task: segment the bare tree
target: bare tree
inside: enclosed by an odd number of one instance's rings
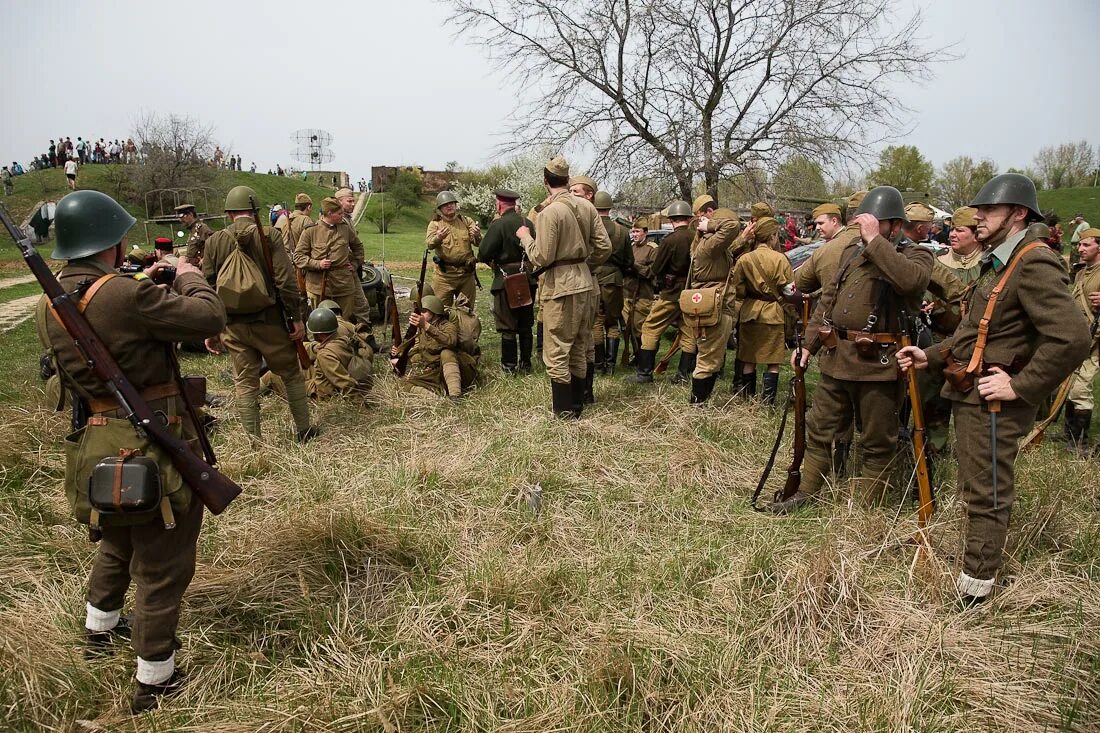
[[[125,173],[128,177],[127,191],[140,203],[145,193],[151,190],[167,188],[195,188],[209,185],[214,178],[210,165],[216,146],[213,126],[204,124],[195,118],[173,114],[162,116],[155,113],[144,113],[134,123],[132,133],[138,152],[140,165],[126,167]]]
[[[536,144],[561,149],[574,144],[595,150],[594,175],[623,178],[669,174],[676,181],[682,197],[690,198],[697,180],[716,196],[719,181],[753,166],[773,168],[776,157],[799,153],[818,161],[859,156],[887,132],[898,134],[906,110],[886,94],[886,84],[893,79],[925,78],[927,66],[938,52],[917,36],[922,22],[920,13],[901,19],[893,13],[894,0],[448,0],[460,36],[484,47],[498,67],[513,74],[509,87],[532,93],[516,117],[515,148]]]
[[[951,159],[944,164],[933,180],[933,191],[940,204],[950,209],[968,205],[984,184],[997,174],[997,167],[993,161],[986,159],[979,161],[964,155]]]
[[[1066,143],[1056,146],[1043,147],[1035,156],[1033,167],[1042,180],[1044,187],[1052,189],[1091,185],[1097,163],[1093,147],[1083,140],[1076,143]]]

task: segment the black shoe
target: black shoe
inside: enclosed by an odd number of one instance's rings
[[[182,670],[176,669],[168,680],[159,684],[148,684],[137,682],[131,704],[131,710],[135,713],[141,713],[157,709],[162,698],[170,698],[181,692],[186,680],[186,675]]]
[[[219,408],[224,406],[226,401],[225,397],[213,394],[206,394],[204,405],[211,408]]]
[[[115,644],[131,640],[132,630],[129,622],[130,618],[127,614],[120,617],[118,624],[112,629],[105,631],[94,631],[84,628],[84,642],[85,646],[84,653],[85,657],[89,659],[106,655],[112,652]]]
[[[689,400],[690,404],[702,404],[711,396],[718,377],[717,373],[700,379],[692,378],[692,392]]]
[[[574,413],[573,394],[572,383],[564,383],[551,381],[552,395],[552,410],[555,417],[561,419],[572,419],[575,417]]]
[[[777,515],[786,515],[806,505],[811,501],[812,497],[797,490],[792,496],[786,499],[769,504],[765,509],[768,512]]]
[[[544,337],[543,333],[544,333],[543,323],[541,321],[536,323],[536,350],[541,355],[543,351]]]
[[[516,339],[506,339],[502,338],[501,345],[501,368],[504,373],[510,375],[516,373],[518,362],[518,345]]]
[[[573,405],[573,413],[574,418],[580,418],[584,405],[587,401],[587,395],[589,380],[592,374],[592,368],[590,364],[586,377],[578,377],[572,374],[570,386]]]
[[[656,349],[642,349],[637,352],[637,371],[635,375],[627,378],[627,383],[640,384],[652,383],[654,381],[653,374],[656,358]]]
[[[607,340],[606,357],[604,374],[608,376],[614,375],[615,367],[617,363],[620,341],[618,338],[612,338]]]
[[[532,370],[532,350],[533,340],[532,333],[528,330],[518,332],[518,347],[519,371],[523,374],[530,374]]]
[[[310,426],[309,428],[297,432],[296,437],[296,441],[300,444],[304,444],[317,437],[321,434],[321,429],[317,426]]]
[[[588,363],[584,383],[583,404],[595,404],[594,391],[593,387],[595,371],[595,363]]]
[[[695,369],[697,358],[697,353],[683,351],[680,356],[677,373],[669,382],[673,384],[685,384],[692,379],[692,374]]]
[[[752,372],[739,374],[739,385],[735,393],[737,397],[744,399],[752,399],[756,394],[756,390],[757,376],[755,370]]]
[[[770,406],[775,405],[777,396],[778,388],[779,374],[772,372],[766,372],[763,376],[763,381],[762,400],[765,404]]]
[[[606,355],[606,348],[605,350],[606,339],[604,341],[595,345],[594,350],[595,351],[594,358],[594,367],[602,373],[605,369]]]

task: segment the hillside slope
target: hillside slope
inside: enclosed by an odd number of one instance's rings
[[[1100,187],[1082,187],[1039,191],[1038,195],[1040,206],[1044,211],[1053,208],[1060,217],[1062,225],[1067,235],[1071,233],[1067,226],[1072,218],[1079,213],[1083,214],[1086,220],[1095,225],[1100,225]]]

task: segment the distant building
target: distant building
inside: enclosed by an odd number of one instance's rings
[[[457,178],[457,172],[441,171],[432,171],[426,170],[419,166],[371,166],[371,178],[372,190],[376,192],[386,190],[388,185],[400,170],[410,169],[419,175],[422,181],[422,193],[434,195],[449,188]]]

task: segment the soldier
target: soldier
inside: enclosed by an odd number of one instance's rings
[[[669,326],[678,323],[682,350],[677,381],[684,381],[694,372],[696,357],[693,332],[682,319],[679,307],[679,296],[687,280],[694,235],[690,225],[693,207],[686,202],[677,200],[666,208],[674,231],[663,239],[652,264],[652,271],[657,283],[658,294],[641,329],[641,347],[637,356],[637,373],[626,381],[637,384],[651,383],[660,339]],[[704,194],[696,199],[696,210],[702,217],[717,209],[713,198]]]
[[[272,228],[269,241],[273,272],[268,270],[258,228],[261,224],[253,219],[251,201],[258,201],[254,191],[244,185],[230,189],[225,201],[225,212],[230,221],[229,226],[208,238],[203,258],[203,270],[208,281],[220,289],[228,287],[222,269],[233,251],[237,249],[250,258],[264,275],[264,285],[268,292],[270,305],[254,312],[230,312],[222,336],[206,339],[207,349],[217,354],[223,344],[228,351],[233,364],[237,407],[243,427],[249,435],[259,438],[261,433],[259,392],[262,363],[284,380],[298,441],[302,444],[319,434],[318,429],[310,425],[309,404],[293,341],[303,339],[304,327],[300,320],[294,320],[289,336],[281,313],[276,303],[276,288],[288,313],[296,319],[300,306],[297,286],[279,234]]]
[[[594,404],[594,377],[597,354],[596,345],[598,341],[603,346],[603,335],[602,322],[597,321],[601,304],[600,287],[595,275],[596,263],[589,261],[589,266],[596,297],[589,300],[591,309],[587,316],[589,327],[585,334],[586,370],[584,394],[584,404]],[[574,196],[593,202],[599,185],[589,176],[578,175],[569,177],[568,183],[569,189]],[[611,243],[614,252],[615,243]]]
[[[651,309],[654,295],[654,278],[652,266],[657,254],[658,244],[648,240],[648,220],[643,217],[635,221],[630,233],[632,245],[633,268],[625,275],[623,288],[624,300],[622,318],[626,326],[626,335],[630,342],[633,354],[632,365],[636,363],[638,352],[640,348],[642,327]]]
[[[472,305],[475,299],[477,282],[476,273],[477,259],[472,248],[479,246],[481,239],[480,226],[472,219],[458,212],[457,196],[452,191],[441,191],[436,198],[436,213],[428,225],[425,241],[427,249],[434,249],[437,253],[433,259],[435,266],[432,283],[436,295],[448,308],[452,303],[456,293],[463,293]]]
[[[685,289],[719,288],[717,297],[722,300],[718,322],[711,326],[703,326],[687,314],[681,314],[691,335],[691,340],[695,347],[694,367],[690,400],[691,404],[700,404],[709,399],[724,363],[727,344],[733,328],[736,310],[734,293],[730,285],[733,263],[744,240],[738,237],[740,222],[735,212],[723,207],[700,215],[696,225],[697,231],[690,252],[690,267]],[[751,235],[751,225],[746,231]]]
[[[355,229],[352,217],[356,202],[355,193],[349,188],[343,187],[336,190],[333,196],[339,204],[342,212],[344,220],[353,230]]]
[[[379,347],[369,326],[361,323],[353,323],[343,317],[340,305],[335,300],[327,299],[318,304],[316,308],[324,308],[330,310],[336,317],[340,334],[348,337],[356,336],[364,343],[369,354],[364,357],[368,362],[372,361],[374,355],[379,351]]]
[[[742,394],[755,395],[756,364],[768,365],[763,380],[763,403],[774,406],[776,400],[780,366],[785,360],[783,296],[792,294],[794,276],[788,258],[775,249],[779,235],[779,224],[773,217],[763,217],[756,220],[754,229],[746,230],[746,237],[751,236],[755,249],[738,258],[730,285],[740,306],[737,315],[738,331],[738,359],[742,365]]]
[[[750,213],[750,221],[755,222],[766,217],[774,217],[775,216],[773,208],[765,202],[757,202],[751,206]]]
[[[408,369],[405,378],[407,385],[454,399],[460,398],[463,390],[462,370],[459,361],[464,355],[459,352],[459,338],[457,325],[446,317],[446,310],[441,299],[433,295],[425,295],[422,299],[422,311],[410,314],[409,325],[418,328],[409,356]],[[397,347],[391,347],[391,360],[397,357]]]
[[[1089,355],[1088,323],[1068,292],[1069,281],[1059,256],[1044,244],[1029,242],[1027,223],[1041,219],[1034,184],[1024,175],[1008,173],[991,178],[970,204],[976,208],[977,237],[984,249],[979,279],[969,294],[965,316],[956,331],[936,348],[926,351],[914,346],[899,351],[899,367],[940,370],[955,364],[942,394],[952,401],[958,463],[959,491],[966,504],[967,515],[964,562],[955,584],[964,608],[984,601],[992,591],[997,572],[1001,566],[1010,515],[1015,498],[1014,467],[1019,440],[1032,428],[1039,403]],[[987,303],[994,288],[1002,288],[991,313]]]
[[[364,248],[354,229],[345,221],[339,202],[333,198],[324,198],[322,202],[322,214],[315,225],[304,228],[295,247],[294,265],[305,272],[305,285],[310,298],[315,304],[328,298],[340,303],[343,312],[359,323],[370,325],[371,321],[368,302],[356,273],[365,261]]]
[[[611,194],[599,190],[594,197],[593,202],[612,244],[612,254],[604,264],[597,265],[593,271],[600,291],[596,321],[593,333],[595,348],[595,367],[607,376],[613,374],[620,341],[620,318],[623,311],[623,288],[624,276],[633,266],[633,252],[629,230],[610,219],[610,211],[613,204]]]
[[[304,230],[315,224],[311,216],[313,209],[313,200],[307,193],[298,193],[295,198],[295,208],[289,215],[287,227],[284,233],[286,240],[286,246],[289,258],[293,261],[295,248]]]
[[[307,386],[311,396],[322,399],[338,395],[354,394],[362,396],[369,390],[372,378],[371,359],[373,353],[354,330],[350,332],[341,328],[335,313],[325,308],[317,308],[310,315],[307,326],[314,339],[307,347],[313,362]]]
[[[534,231],[533,222],[517,213],[517,202],[520,196],[517,192],[502,188],[495,191],[497,218],[490,224],[480,245],[478,259],[492,267],[494,277],[490,290],[493,297],[492,306],[496,329],[501,335],[501,368],[505,374],[523,373],[528,375],[532,369],[531,361],[533,340],[534,305],[513,308],[509,306],[504,287],[504,276],[517,274],[522,271],[530,273],[533,268],[526,261],[526,256],[516,232],[523,225]],[[529,282],[533,295],[536,291],[534,278],[529,276]]]
[[[583,407],[587,369],[585,331],[590,332],[589,314],[594,311],[595,288],[589,266],[602,264],[611,255],[611,243],[595,209],[589,202],[573,195],[568,191],[569,165],[563,157],[558,156],[548,162],[542,174],[549,195],[548,202],[538,215],[538,238],[525,225],[516,231],[529,259],[542,272],[539,287],[539,301],[543,317],[545,338],[543,356],[552,389],[553,414],[560,418],[579,418]]]
[[[198,219],[195,206],[189,202],[174,208],[181,225],[189,232],[184,255],[190,263],[200,267],[206,240],[213,234],[213,230],[204,222]]]
[[[911,242],[918,244],[928,242],[932,224],[935,214],[933,209],[924,202],[916,201],[905,206],[906,216],[910,219],[902,226],[902,231]]]
[[[86,190],[70,194],[57,203],[55,260],[68,260],[57,277],[68,292],[83,288],[82,313],[134,387],[145,395],[150,407],[181,428],[183,437],[195,443],[199,427],[191,424],[172,375],[174,368],[168,355],[174,341],[199,340],[219,332],[227,320],[223,305],[197,268],[182,261],[171,288],[156,287],[142,274],[116,277],[125,249],[125,236],[136,221],[117,202],[101,192]],[[88,580],[85,637],[90,655],[106,652],[114,642],[128,639],[137,656],[136,685],[130,705],[135,713],[156,708],[161,697],[177,693],[185,681],[182,671],[175,668],[180,602],[195,570],[196,544],[203,518],[203,506],[186,485],[161,486],[171,499],[174,528],[167,529],[160,511],[149,517],[126,517],[137,524],[115,524],[108,515],[99,517],[101,538]],[[78,451],[66,465],[67,496],[79,521],[91,522],[87,491],[92,466],[108,455],[133,446],[137,436],[105,385],[99,381],[59,321],[48,313],[47,298],[41,299],[35,316],[40,341],[50,350],[64,386],[82,397],[84,420],[93,417],[66,441]],[[121,616],[124,601],[131,579],[136,587],[131,624]],[[95,445],[96,455],[84,455],[84,444]]]
[[[901,193],[889,186],[881,186],[871,190],[862,201],[854,223],[859,227],[861,242],[851,242],[842,254],[841,267],[828,285],[808,328],[809,349],[793,351],[792,357],[805,365],[810,354],[820,354],[821,377],[807,422],[807,446],[800,490],[788,499],[771,505],[768,510],[781,515],[807,503],[821,490],[830,467],[830,443],[855,417],[862,427],[864,455],[861,477],[857,482],[857,499],[867,500],[882,497],[886,489],[885,476],[895,455],[898,430],[898,371],[894,356],[899,345],[898,329],[905,315],[917,313],[930,277],[933,257],[929,249],[904,243],[900,228],[906,218]]]
[[[1100,317],[1100,228],[1089,228],[1081,232],[1077,248],[1083,267],[1076,274],[1072,291],[1074,302],[1090,324],[1091,346],[1089,353],[1075,372],[1066,403],[1065,426],[1066,448],[1074,452],[1084,453],[1088,448],[1093,405],[1093,383],[1098,370],[1098,359],[1096,345],[1097,325]]]

